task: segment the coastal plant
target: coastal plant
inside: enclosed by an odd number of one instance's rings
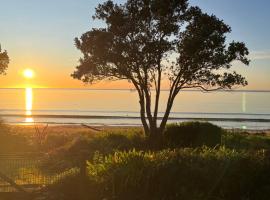
[[[147,141],[142,131],[142,129],[138,128],[130,128],[128,129],[122,129],[106,130],[97,134],[93,134],[81,136],[74,137],[72,140],[68,140],[68,138],[61,136],[62,140],[67,141],[67,142],[61,145],[56,148],[50,149],[47,153],[47,159],[44,160],[41,167],[46,171],[49,170],[54,170],[58,172],[74,167],[79,167],[85,160],[92,159],[96,152],[98,152],[104,155],[110,154],[119,151],[128,151],[132,149],[143,150],[147,150],[148,148]],[[47,141],[44,145],[48,146]],[[52,139],[56,137],[47,137]],[[50,144],[54,142],[51,140]]]
[[[182,123],[178,123],[172,124],[167,125],[164,134],[164,141],[167,146],[171,148],[174,147],[197,147],[205,145],[206,146],[213,147],[217,146],[221,144],[221,138],[223,130],[219,127],[210,123],[206,122],[186,122]]]
[[[231,28],[216,16],[205,13],[198,7],[189,5],[189,0],[172,0],[168,1],[158,0],[128,0],[121,5],[109,0],[96,7],[96,13],[93,18],[104,22],[104,26],[100,28],[94,28],[75,40],[76,46],[83,54],[72,77],[91,84],[104,80],[125,80],[134,86],[138,94],[139,100],[141,121],[143,125],[145,134],[153,140],[160,138],[164,131],[175,99],[179,92],[185,89],[198,89],[203,91],[224,90],[230,90],[236,87],[248,85],[246,79],[232,69],[232,63],[241,63],[248,65],[249,61],[247,57],[249,53],[247,48],[243,42],[230,41],[226,40],[227,34],[231,32]],[[165,108],[161,114],[160,109],[160,95],[162,88],[167,88],[169,92]]]
[[[115,199],[119,200],[126,199],[151,199],[155,200],[190,199],[226,199],[230,200],[247,199],[268,199],[270,184],[268,168],[270,167],[269,159],[264,151],[248,152],[231,150],[223,147],[213,149],[204,147],[202,148],[192,149],[164,150],[160,152],[146,152],[140,151],[116,152],[112,155],[104,156],[97,154],[93,160],[88,162],[88,173],[90,181],[96,183],[97,190],[100,194],[100,199]]]
[[[227,131],[222,134],[222,145],[227,146],[225,147],[234,149],[253,150],[258,150],[263,149],[270,150],[270,140],[269,136],[259,135],[258,135],[251,133],[247,133],[233,132]]]
[[[269,200],[270,177],[269,168],[270,166],[269,153],[263,150],[257,151],[238,151],[223,147],[215,148],[201,147],[199,148],[190,148],[156,151],[139,151],[135,150],[125,151],[118,151],[109,155],[95,154],[94,158],[87,162],[87,178],[81,186],[82,181],[78,175],[67,176],[50,186],[47,191],[52,196],[57,193],[57,200],[70,200],[79,197],[96,200],[104,199],[111,200],[122,200],[126,199],[135,200],[172,200],[176,199],[197,200],[237,200],[241,199],[258,200]]]

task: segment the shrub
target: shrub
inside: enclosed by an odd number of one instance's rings
[[[109,130],[99,134],[89,139],[89,149],[91,149],[91,152],[94,153],[97,151],[103,154],[108,154],[112,153],[116,151],[123,151],[133,149],[133,148],[138,149],[143,149],[145,146],[145,140],[144,135],[141,129],[129,129],[125,130]]]
[[[228,148],[237,149],[260,150],[258,149],[270,149],[270,137],[261,135],[257,135],[248,133],[230,132],[225,132],[222,136],[222,144]]]
[[[87,136],[81,136],[77,137],[56,149],[50,151],[47,158],[42,164],[42,169],[47,170],[47,169],[52,170],[58,172],[74,167],[79,167],[82,163],[84,161],[93,157],[96,152],[103,154],[109,154],[113,153],[117,151],[127,151],[134,148],[140,150],[146,148],[147,145],[145,145],[146,142],[141,129],[129,129],[127,130],[109,130],[95,135]]]
[[[257,200],[264,200],[269,199],[270,191],[270,173],[269,171],[270,163],[264,151],[260,151],[251,153],[230,150],[223,148],[215,150],[206,148],[194,149],[165,150],[160,152],[143,152],[139,151],[119,152],[104,157],[98,154],[93,161],[88,163],[89,181],[95,184],[96,193],[100,196],[96,199],[119,200],[129,199],[132,200],[172,200],[176,199],[195,200],[217,199],[236,200],[242,199]]]
[[[43,188],[35,193],[34,192],[34,196],[36,200],[40,199],[53,200],[100,200],[97,195],[97,191],[95,185],[93,185],[87,180],[83,180],[83,182],[81,178],[78,174],[75,174],[67,176],[65,178],[61,179],[53,184]]]
[[[205,146],[214,147],[217,145],[221,144],[221,140],[222,130],[221,128],[210,123],[198,122],[183,122],[185,123],[175,124],[171,124],[167,126],[165,132],[164,136],[165,142],[169,147],[197,147],[205,145]]]

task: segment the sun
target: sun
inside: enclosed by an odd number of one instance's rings
[[[31,69],[25,69],[23,72],[23,76],[28,79],[32,79],[34,76],[34,71]]]

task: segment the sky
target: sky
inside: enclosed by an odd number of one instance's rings
[[[1,11],[0,14],[0,42],[3,49],[7,50],[11,60],[6,76],[0,76],[0,88],[11,88],[24,87],[28,85],[32,87],[67,88],[130,88],[129,85],[123,82],[105,82],[95,85],[90,86],[82,83],[78,80],[74,80],[69,76],[74,70],[81,55],[74,45],[74,39],[94,27],[98,27],[102,25],[100,21],[93,21],[91,17],[94,14],[95,8],[103,0],[7,0],[0,0]],[[191,5],[198,5],[205,12],[215,15],[231,26],[233,32],[228,36],[228,40],[244,41],[249,49],[250,53],[251,64],[248,68],[235,63],[235,68],[247,78],[250,85],[242,89],[266,90],[270,90],[270,25],[269,27],[270,14],[269,10],[270,4],[270,0],[190,0]],[[35,78],[27,81],[23,76],[23,70],[27,68],[33,69],[35,73]],[[116,0],[114,1],[122,4],[125,0]]]

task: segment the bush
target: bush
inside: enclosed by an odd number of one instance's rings
[[[140,151],[118,152],[104,157],[98,154],[93,161],[88,163],[88,169],[90,182],[95,183],[96,192],[100,196],[96,199],[119,200],[127,199],[132,200],[172,200],[176,199],[195,200],[217,199],[230,200],[248,199],[251,200],[264,200],[269,199],[270,191],[270,174],[269,170],[270,164],[269,159],[264,151],[260,151],[251,153],[243,152],[239,152],[222,148],[216,150],[204,148],[194,149],[167,150],[155,153],[151,152],[146,153]]]
[[[227,132],[222,135],[222,145],[226,146],[227,148],[238,149],[258,150],[261,149],[270,149],[270,137],[261,135],[257,135],[248,133],[230,132]]]
[[[75,175],[71,175],[64,177],[66,178],[61,179],[53,184],[43,188],[35,193],[34,194],[35,200],[66,200],[100,200],[97,195],[96,189],[95,185],[93,185],[87,180],[82,180],[80,176],[77,174],[73,174]]]
[[[222,130],[221,128],[210,123],[196,122],[183,122],[185,123],[175,124],[171,124],[166,127],[165,134],[164,133],[165,143],[170,147],[199,147],[204,145],[210,147],[214,147],[220,144],[221,144],[221,140]]]
[[[96,200],[104,199],[111,200],[120,200],[124,199],[137,200],[172,200],[176,199],[195,200],[239,200],[244,199],[255,200],[268,200],[270,195],[270,152],[261,149],[267,149],[270,140],[268,136],[263,136],[226,132],[215,126],[207,123],[196,123],[186,129],[190,132],[195,130],[195,124],[205,131],[197,131],[202,135],[215,132],[222,131],[222,147],[216,147],[212,149],[207,147],[193,148],[184,148],[173,150],[167,150],[151,152],[149,148],[149,141],[143,135],[140,129],[132,129],[108,131],[94,135],[78,137],[64,145],[56,151],[51,152],[49,162],[45,163],[44,168],[48,170],[54,168],[62,171],[68,168],[78,167],[82,159],[88,159],[87,180],[82,180],[81,176],[77,175],[66,177],[50,187],[40,195],[44,196],[48,195],[50,200],[72,200],[76,198]],[[173,145],[177,147],[189,146],[194,147],[194,143],[182,143],[182,138],[173,139],[175,131],[169,139],[167,132],[163,138],[172,149]],[[183,126],[190,123],[168,126],[166,131],[172,126]],[[206,145],[206,141],[200,143]],[[211,146],[216,146],[216,142]]]
[[[90,138],[89,143],[89,149],[91,149],[91,152],[94,153],[97,151],[103,154],[108,154],[112,153],[116,151],[126,151],[134,148],[137,149],[142,149],[146,147],[145,143],[146,143],[144,135],[141,129],[129,129],[125,130],[110,130],[100,134],[94,137]]]
[[[127,130],[122,130],[106,131],[95,135],[85,136],[81,136],[77,137],[56,149],[53,150],[48,153],[48,156],[42,164],[42,169],[46,170],[48,169],[53,171],[60,172],[67,169],[81,166],[82,161],[93,158],[94,154],[98,152],[105,155],[113,153],[117,151],[127,151],[131,149],[136,149],[141,150],[147,147],[145,138],[141,129],[129,129]]]

